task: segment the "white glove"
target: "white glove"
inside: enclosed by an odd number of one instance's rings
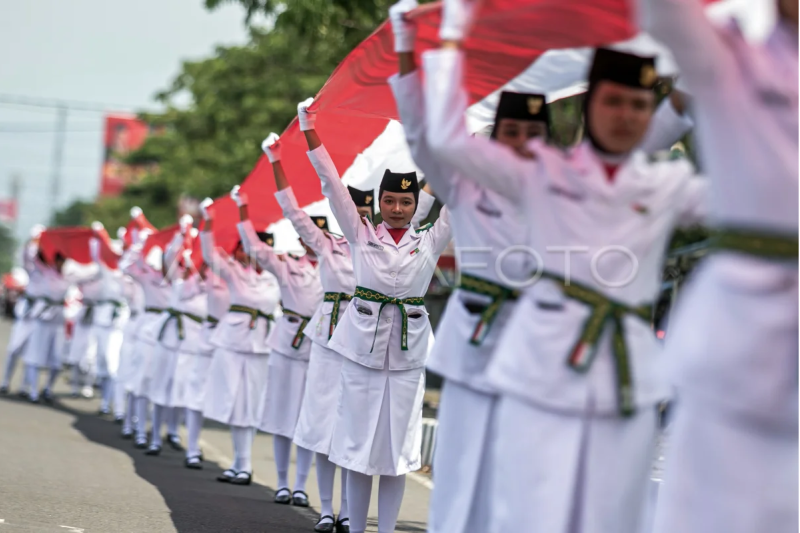
[[[281,160],[281,146],[279,142],[279,135],[273,132],[262,142],[261,147],[271,163],[274,163]]]
[[[32,239],[36,239],[40,237],[42,233],[46,230],[45,226],[40,224],[36,224],[31,228],[30,233],[30,238]]]
[[[199,233],[198,229],[193,227],[194,228],[191,228],[189,233],[192,238],[196,238],[199,234]]]
[[[215,202],[210,198],[205,198],[199,205],[200,211],[204,220],[210,220],[211,216],[208,208]]]
[[[119,240],[123,240],[127,233],[127,229],[124,227],[119,227],[116,233],[117,237]]]
[[[238,207],[240,207],[248,205],[248,198],[246,193],[240,191],[240,185],[235,185],[232,189],[230,195]]]
[[[417,0],[401,0],[389,8],[389,15],[395,40],[395,52],[399,53],[408,52],[413,52],[416,38],[417,28],[415,23],[406,20],[405,16],[418,6]]]
[[[478,5],[478,0],[444,0],[442,11],[442,15],[440,29],[440,37],[442,40],[461,41],[465,38],[472,24]]]
[[[144,244],[148,238],[148,237],[152,235],[152,231],[148,229],[144,229],[138,232],[138,241],[136,241],[140,244]]]
[[[97,221],[93,221],[91,225],[91,230],[92,228],[93,232],[98,233],[104,230],[104,226],[101,222]]]
[[[314,101],[314,98],[309,98],[298,104],[297,108],[298,110],[298,115],[300,130],[305,131],[311,130],[315,128],[316,115],[316,111],[309,111],[308,109]]]
[[[192,216],[188,214],[183,214],[179,220],[179,226],[181,235],[185,235],[187,231],[191,228],[193,224],[193,220]]]
[[[99,262],[100,254],[100,242],[98,238],[93,237],[89,239],[90,256],[94,262]]]
[[[183,264],[184,262],[184,267],[188,267],[189,263],[190,265],[192,261],[192,251],[187,249],[186,249],[182,251]]]
[[[131,207],[130,213],[131,219],[135,219],[142,215],[143,213],[142,209],[137,206],[136,206],[132,208]]]

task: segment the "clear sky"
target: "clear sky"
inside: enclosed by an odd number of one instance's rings
[[[0,198],[10,195],[12,175],[19,175],[21,186],[20,218],[16,229],[18,237],[24,238],[33,224],[48,221],[50,213],[50,190],[56,114],[53,109],[21,106],[8,103],[12,98],[58,99],[101,104],[110,111],[131,111],[156,108],[152,97],[157,91],[166,87],[177,73],[183,60],[209,56],[217,44],[242,44],[247,40],[242,8],[232,5],[210,12],[204,9],[202,0],[26,0],[0,2]],[[69,111],[63,160],[61,193],[57,205],[62,208],[77,198],[93,199],[98,191],[102,155],[103,113]]]

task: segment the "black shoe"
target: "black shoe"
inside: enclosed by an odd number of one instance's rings
[[[292,500],[291,491],[287,488],[280,488],[276,493],[274,498],[274,502],[280,504],[290,504]]]
[[[35,398],[29,395],[28,394],[27,399],[28,401],[33,404],[39,404],[40,402],[40,398],[38,397]]]
[[[232,479],[236,477],[237,473],[234,469],[227,469],[220,475],[216,479],[217,481],[222,482],[229,483]]]
[[[320,518],[314,528],[314,531],[320,533],[333,533],[336,526],[336,522],[334,517],[329,515],[324,515],[320,517]],[[330,521],[322,522],[327,519]]]
[[[156,456],[160,455],[162,449],[161,446],[157,445],[150,445],[147,449],[145,453],[145,455],[152,456]]]
[[[115,416],[114,419],[114,423],[118,425],[122,425],[124,421],[124,416]]]
[[[252,474],[247,472],[242,471],[237,473],[237,475],[230,480],[230,483],[234,485],[250,485],[252,481]]]
[[[9,388],[6,386],[0,386],[0,395],[7,395],[9,392]]]
[[[147,440],[145,439],[138,439],[138,437],[135,441],[135,448],[140,449],[145,449],[148,447]]]
[[[134,433],[133,430],[131,430],[123,429],[121,432],[121,436],[123,440],[128,440],[132,439]]]
[[[51,405],[54,403],[54,397],[52,393],[52,392],[47,389],[44,389],[40,394],[40,396],[44,404]]]
[[[167,435],[164,440],[168,443],[173,450],[178,451],[184,451],[184,448],[181,443],[179,435]]]
[[[349,518],[344,518],[336,521],[336,533],[350,533]]]
[[[309,507],[308,495],[303,491],[294,491],[292,494],[292,505],[300,507]]]
[[[69,394],[71,399],[76,399],[80,398],[80,393],[76,392],[73,392]]]
[[[29,394],[27,391],[23,390],[19,390],[17,393],[17,396],[22,399],[29,399]]]
[[[203,469],[202,460],[201,456],[192,456],[194,457],[189,457],[185,459],[185,466],[186,468],[199,470]]]
[[[98,412],[98,416],[104,417],[110,414],[110,410],[106,408],[107,409],[102,409],[101,407]]]

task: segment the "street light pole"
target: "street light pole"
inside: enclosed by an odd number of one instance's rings
[[[56,125],[52,163],[51,193],[50,206],[51,213],[50,216],[52,220],[56,213],[61,186],[61,171],[64,147],[66,136],[66,126],[68,111],[68,107],[62,104],[58,108],[56,120]]]

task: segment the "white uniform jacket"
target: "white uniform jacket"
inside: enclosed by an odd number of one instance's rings
[[[525,159],[503,145],[468,135],[464,123],[466,96],[461,88],[463,57],[457,50],[438,50],[424,54],[428,139],[436,155],[465,176],[513,201],[528,222],[530,253],[543,273],[568,281],[569,288],[545,276],[526,291],[507,327],[489,370],[490,381],[502,390],[537,403],[570,410],[585,411],[592,396],[597,412],[630,414],[637,407],[655,403],[666,397],[669,390],[657,370],[659,348],[644,308],[652,303],[660,289],[664,254],[675,224],[698,222],[704,214],[707,181],[696,177],[687,160],[650,164],[642,152],[635,152],[620,165],[611,183],[601,161],[587,142],[565,152],[534,139],[528,145],[535,158]],[[615,333],[621,334],[621,342],[611,343]],[[628,365],[617,362],[622,359],[626,348]],[[588,322],[594,308],[596,323]]]
[[[42,297],[37,300],[31,313],[32,317],[43,322],[63,323],[65,319],[64,312],[64,300],[70,286],[84,284],[96,278],[98,274],[96,270],[82,270],[80,274],[72,273],[68,271],[63,274],[35,259],[34,266],[40,277],[42,286]]]
[[[207,302],[207,316],[202,328],[203,337],[200,352],[208,354],[214,350],[214,346],[211,342],[211,338],[215,332],[221,318],[225,316],[230,306],[230,300],[227,285],[220,277],[209,269],[207,269],[205,283]]]
[[[160,323],[160,312],[168,308],[171,288],[169,284],[164,280],[162,273],[155,270],[147,264],[141,254],[142,246],[138,244],[129,248],[121,262],[123,272],[128,275],[141,286],[144,299],[145,312],[140,318],[136,334],[138,339],[150,344],[156,344],[158,335]]]
[[[268,272],[258,273],[255,269],[243,266],[237,261],[216,249],[212,232],[205,231],[200,234],[203,257],[209,268],[225,282],[228,288],[230,307],[239,306],[260,311],[262,315],[274,315],[278,307],[280,292],[277,281],[273,275]],[[220,320],[211,341],[214,346],[241,353],[268,354],[270,349],[267,341],[270,325],[267,318],[228,310]]]
[[[187,278],[176,279],[173,283],[177,288],[178,298],[175,309],[183,314],[182,319],[184,331],[184,337],[180,344],[180,351],[190,353],[199,353],[204,345],[203,330],[207,314],[207,302],[206,283],[200,277],[198,273],[193,273]],[[200,319],[199,323],[195,318]]]
[[[453,224],[453,234],[456,245],[456,261],[462,277],[467,274],[509,290],[516,290],[524,287],[534,266],[529,255],[519,248],[528,242],[527,234],[528,230],[521,213],[512,202],[497,193],[459,175],[453,168],[437,159],[430,149],[425,130],[426,124],[422,84],[419,70],[404,76],[394,75],[389,80],[406,134],[406,138],[415,161],[436,193],[447,205]],[[436,340],[427,367],[446,378],[486,391],[491,390],[484,371],[506,322],[513,312],[515,306],[514,295],[504,301],[497,314],[488,325],[483,324],[481,312],[471,313],[464,305],[475,304],[488,307],[495,298],[470,291],[456,289],[451,297],[436,333]]]
[[[338,320],[351,302],[339,296],[343,294],[352,296],[355,289],[355,278],[349,244],[346,239],[323,231],[315,225],[311,218],[298,205],[291,186],[274,194],[286,218],[290,220],[294,228],[305,244],[315,252],[319,261],[320,280],[326,299],[317,309],[304,331],[305,335],[312,341],[325,347],[337,324],[331,322],[335,304],[334,298],[338,298]]]
[[[244,248],[248,255],[255,258],[261,268],[273,274],[279,283],[283,315],[276,319],[276,326],[270,333],[268,343],[271,349],[275,350],[288,357],[308,361],[312,342],[305,340],[303,331],[322,301],[323,294],[318,265],[312,263],[306,256],[296,257],[287,254],[277,255],[271,247],[260,241],[250,220],[246,220],[237,225]]]
[[[435,223],[418,229],[410,228],[396,244],[383,222],[375,227],[368,219],[360,217],[346,187],[339,178],[336,169],[326,149],[322,146],[307,153],[322,182],[322,192],[330,201],[332,210],[351,248],[357,286],[355,298],[343,315],[328,346],[354,362],[375,369],[384,369],[387,359],[390,370],[407,370],[424,366],[432,336],[428,314],[424,306],[397,303],[408,298],[422,298],[427,290],[439,257],[451,239],[450,221],[446,206]],[[368,294],[396,299],[394,303],[381,303],[358,296],[360,286]],[[404,333],[401,306],[407,315],[407,327]],[[407,349],[402,349],[403,332],[405,337]]]
[[[28,242],[25,246],[22,255],[22,264],[24,269],[27,273],[29,278],[23,297],[19,298],[15,306],[14,312],[16,320],[31,318],[31,313],[33,310],[36,299],[44,296],[44,292],[42,284],[42,276],[35,267],[35,261],[38,250],[38,245],[32,242]]]

